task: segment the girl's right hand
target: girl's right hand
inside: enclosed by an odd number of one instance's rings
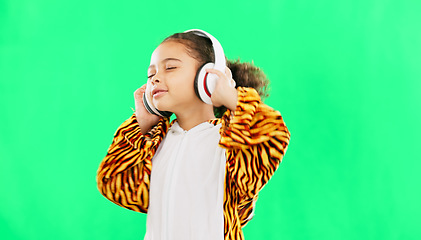
[[[146,84],[143,85],[143,86],[139,88],[134,92],[135,104],[135,112],[136,118],[140,127],[141,131],[142,134],[146,134],[149,130],[159,122],[160,117],[156,115],[152,114],[149,113],[146,109],[143,102],[143,94],[145,94],[146,88]]]

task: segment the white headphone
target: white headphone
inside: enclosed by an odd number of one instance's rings
[[[191,32],[199,36],[208,38],[211,40],[214,52],[215,58],[215,62],[208,62],[203,65],[199,68],[195,78],[194,85],[195,91],[197,96],[204,102],[208,104],[212,104],[211,95],[215,88],[216,83],[219,77],[215,74],[210,73],[206,72],[206,69],[215,69],[225,73],[226,61],[223,49],[221,45],[217,39],[210,34],[202,30],[198,29],[190,29],[184,33]],[[143,94],[143,100],[145,107],[149,113],[157,115],[163,117],[169,117],[173,114],[171,112],[161,111],[155,108],[152,103],[150,96],[145,96],[148,94]]]

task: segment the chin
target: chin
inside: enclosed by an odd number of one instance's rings
[[[169,106],[167,106],[167,104],[160,102],[155,102],[153,103],[156,108],[160,111],[166,111],[173,112],[171,111]]]

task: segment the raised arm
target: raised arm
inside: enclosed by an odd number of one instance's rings
[[[241,199],[239,206],[251,206],[251,203],[257,199],[257,194],[272,176],[280,163],[287,149],[290,137],[290,134],[279,112],[262,103],[256,90],[249,88],[238,87],[238,101],[235,111],[228,110],[223,117],[223,125],[221,129],[221,138],[220,145],[227,149],[227,157],[229,168],[229,172],[231,175]]]
[[[149,189],[150,177],[152,165],[151,160],[160,143],[167,131],[169,123],[167,118],[162,118],[150,131],[143,135],[136,119],[135,113],[117,129],[112,143],[108,150],[107,154],[100,165],[97,174],[97,182],[99,191],[109,200],[123,207],[140,212],[147,212],[149,200]]]

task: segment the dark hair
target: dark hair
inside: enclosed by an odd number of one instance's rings
[[[268,91],[268,87],[269,81],[263,71],[252,63],[244,62],[240,62],[240,58],[236,60],[227,60],[227,67],[231,70],[233,78],[236,82],[236,87],[251,87],[257,90],[262,99],[263,99],[269,96]],[[163,42],[170,41],[175,41],[181,43],[185,46],[187,53],[198,61],[197,69],[208,62],[214,62],[215,58],[211,40],[207,38],[199,36],[191,32],[185,33],[176,33],[166,38]],[[222,107],[214,108],[215,117],[221,117],[227,109],[223,105]]]

